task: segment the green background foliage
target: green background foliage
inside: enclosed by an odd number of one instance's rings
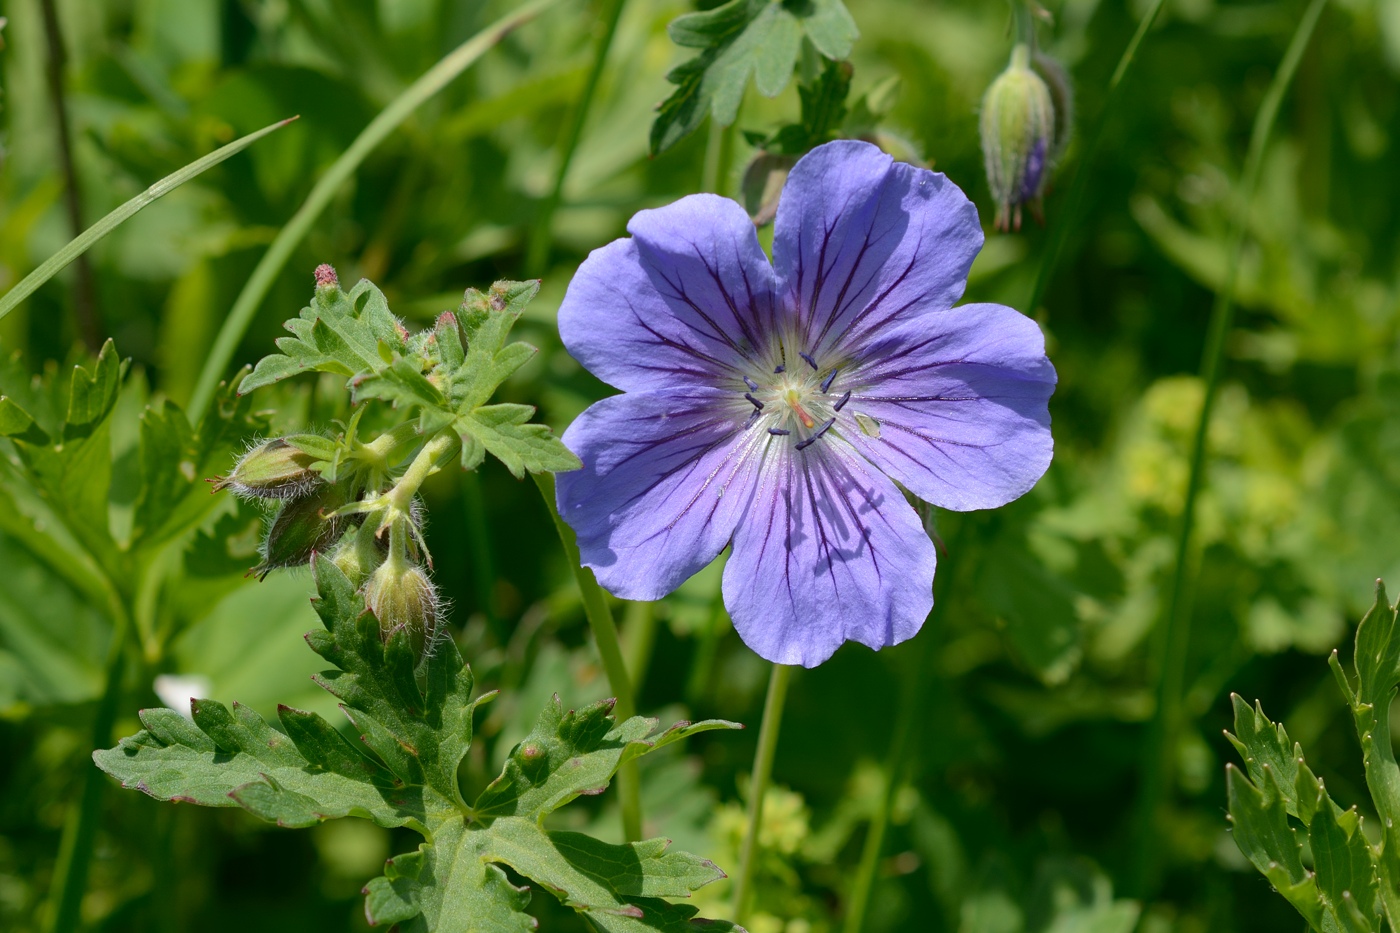
[[[1152,630],[1163,613],[1202,384],[1197,377],[1213,293],[1224,283],[1249,126],[1305,5],[1301,0],[1170,0],[1129,72],[1041,307],[1027,310],[1048,231],[989,236],[967,293],[1035,313],[1061,377],[1053,405],[1056,463],[1031,495],[998,513],[936,516],[943,543],[934,618],[914,642],[877,654],[855,645],[793,680],[760,842],[754,933],[840,930],[873,816],[891,801],[865,929],[1029,933],[1304,930],[1304,921],[1237,848],[1225,818],[1233,693],[1257,699],[1300,745],[1344,816],[1309,823],[1352,841],[1351,805],[1376,826],[1348,707],[1324,661],[1370,606],[1375,578],[1400,579],[1400,18],[1398,0],[1336,0],[1325,10],[1280,114],[1252,207],[1197,525],[1182,729],[1162,761],[1170,776],[1159,814],[1144,827],[1137,800],[1156,701]],[[202,491],[251,437],[328,427],[346,414],[342,375],[302,376],[235,402],[221,395],[207,430],[184,415],[218,328],[254,265],[330,163],[399,91],[510,5],[438,0],[57,0],[74,165],[85,224],[213,148],[295,113],[301,118],[147,208],[90,251],[91,297],[74,265],[0,322],[0,386],[34,421],[1,407],[0,519],[0,929],[40,931],[64,832],[91,771],[92,731],[122,605],[142,647],[126,664],[110,744],[139,730],[136,709],[161,706],[156,677],[198,678],[191,691],[274,718],[278,701],[340,721],[332,699],[309,681],[324,666],[300,638],[318,626],[302,570],[251,581],[261,513]],[[709,186],[735,197],[752,145],[799,118],[799,86],[760,75],[740,96],[733,131],[700,127],[651,159],[653,109],[678,88],[666,75],[710,46],[673,43],[667,24],[711,5],[633,0],[623,9],[537,268],[526,269],[535,222],[550,199],[569,122],[611,3],[565,3],[509,36],[389,135],[333,200],[275,282],[235,355],[235,367],[257,362],[305,303],[315,265],[332,262],[346,285],[370,277],[415,331],[497,279],[543,279],[514,334],[541,350],[500,385],[495,402],[534,405],[556,432],[607,390],[562,352],[553,319],[568,279],[587,252],[622,234],[630,214]],[[419,837],[350,818],[293,834],[231,809],[205,810],[109,790],[102,802],[82,920],[94,930],[364,929],[362,886]],[[473,797],[489,784],[555,692],[569,710],[609,695],[574,581],[535,487],[489,458],[478,473],[443,472],[427,482],[428,538],[456,640],[480,687],[503,695],[481,711],[462,773]],[[717,566],[655,605],[613,604],[644,716],[744,721],[747,732],[709,732],[641,759],[645,829],[734,873],[767,667],[740,644],[720,606]],[[951,176],[992,217],[977,139],[977,102],[1010,51],[1008,7],[984,0],[857,0],[851,98],[899,84],[877,138]],[[40,0],[8,0],[0,63],[0,288],[12,285],[71,238]],[[1131,0],[1051,0],[1042,42],[1072,73],[1082,125],[1044,207],[1053,226],[1115,65],[1148,4]],[[120,392],[104,388],[115,358],[74,392],[86,313],[130,360]],[[578,800],[546,825],[621,842],[612,794]],[[577,916],[538,893],[529,904],[545,930],[579,930]],[[702,916],[729,916],[727,881],[695,893]],[[907,767],[889,773],[900,714],[914,717]],[[113,410],[96,434],[92,405]]]

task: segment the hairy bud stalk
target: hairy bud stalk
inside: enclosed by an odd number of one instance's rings
[[[251,498],[292,499],[307,495],[321,478],[311,468],[313,458],[285,440],[278,438],[263,443],[251,449],[241,458],[227,477],[219,478],[212,489],[216,492],[228,488],[238,495]]]
[[[980,122],[981,139],[989,185],[997,205],[995,225],[999,230],[1020,229],[1023,205],[1028,205],[1037,217],[1056,147],[1056,116],[1051,92],[1044,79],[1032,69],[1030,49],[1024,44],[1019,44],[1013,49],[1010,64],[989,86],[983,98]]]

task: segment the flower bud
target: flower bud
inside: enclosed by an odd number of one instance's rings
[[[264,578],[271,569],[308,564],[313,553],[324,552],[331,548],[344,532],[346,520],[343,516],[329,516],[347,502],[346,493],[341,487],[327,484],[300,498],[286,501],[273,519],[262,548],[263,562],[252,570]]]
[[[365,587],[366,605],[379,622],[381,637],[386,641],[400,630],[407,633],[416,656],[421,658],[432,643],[436,630],[439,607],[437,591],[422,567],[392,553],[371,575]]]
[[[987,176],[997,207],[995,226],[1002,230],[1020,228],[1022,205],[1028,204],[1038,217],[1041,198],[1050,173],[1049,166],[1055,144],[1055,113],[1051,93],[1044,79],[1030,67],[1030,51],[1026,45],[1018,44],[1013,51],[1010,64],[989,86],[983,98],[980,127]]]
[[[229,487],[239,496],[278,499],[290,499],[306,495],[319,481],[319,475],[310,468],[315,459],[280,437],[260,444],[243,455],[229,475],[218,479],[212,490],[216,492]]]
[[[384,561],[387,550],[374,534],[375,527],[373,523],[366,522],[344,537],[331,553],[330,559],[357,589],[375,569]]]

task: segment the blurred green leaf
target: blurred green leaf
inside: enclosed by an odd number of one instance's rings
[[[829,60],[847,57],[859,32],[841,0],[809,0],[801,3],[772,0],[730,0],[714,9],[680,16],[667,29],[676,45],[703,50],[700,54],[672,70],[666,79],[678,87],[659,109],[650,137],[651,154],[657,155],[694,131],[710,115],[720,127],[733,124],[751,75],[759,92],[768,98],[778,95],[790,80],[804,40]]]

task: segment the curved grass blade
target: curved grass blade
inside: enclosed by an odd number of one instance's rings
[[[324,173],[306,200],[278,234],[240,292],[207,357],[188,409],[193,419],[201,417],[248,326],[279,272],[339,189],[357,169],[363,160],[420,105],[427,101],[508,34],[554,4],[557,0],[535,0],[493,23],[454,49],[386,106]]]
[[[163,178],[98,221],[44,262],[0,298],[0,320],[41,286],[110,232],[145,207],[202,173],[298,118],[293,116],[256,131],[218,149]]]

